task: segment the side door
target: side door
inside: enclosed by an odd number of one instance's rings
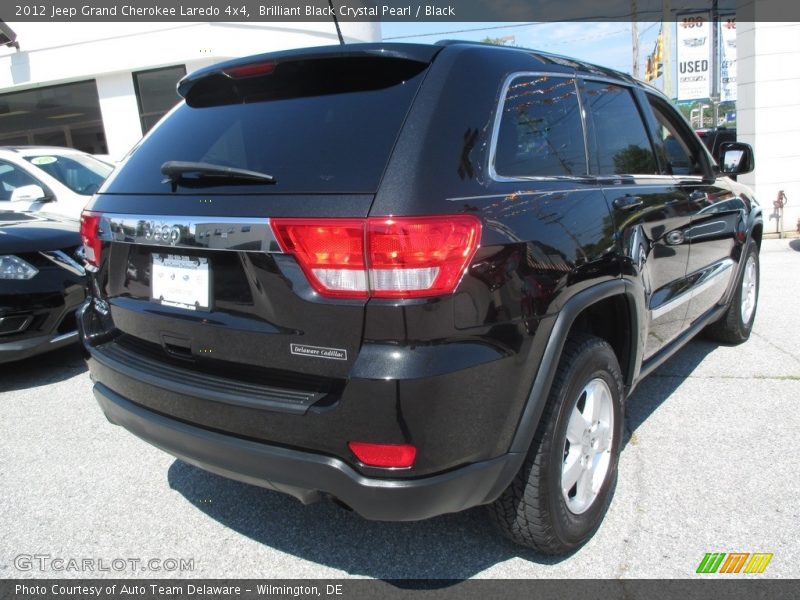
[[[646,121],[646,107],[640,106],[635,89],[625,85],[587,78],[582,87],[588,122],[589,151],[593,170],[601,178],[603,190],[612,213],[618,235],[618,251],[621,255],[623,276],[633,283],[647,313],[639,319],[646,326],[641,333],[644,359],[652,356],[682,332],[687,310],[686,303],[678,300],[686,290],[686,271],[689,258],[689,248],[684,235],[690,227],[694,209],[691,201],[657,155]]]
[[[668,167],[681,191],[689,201],[691,224],[685,231],[685,242],[689,248],[686,279],[687,285],[687,327],[713,309],[723,298],[736,271],[735,254],[737,232],[745,229],[746,201],[735,192],[732,182],[726,178],[716,176],[717,169],[705,148],[686,122],[668,102],[650,93],[645,93],[653,118],[652,123],[657,151],[665,155]]]

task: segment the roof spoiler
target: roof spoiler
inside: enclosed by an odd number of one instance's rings
[[[178,94],[185,99],[197,83],[210,77],[219,76],[233,77],[237,74],[241,76],[267,74],[283,63],[292,62],[354,57],[363,57],[399,59],[429,64],[440,50],[441,46],[395,43],[386,44],[371,43],[363,44],[341,45],[299,49],[256,55],[224,62],[194,71],[181,79],[177,87]]]

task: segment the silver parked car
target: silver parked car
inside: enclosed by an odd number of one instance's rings
[[[111,165],[76,149],[57,147],[6,146],[0,148],[0,210],[31,211],[41,211],[78,219],[82,209],[113,169]]]

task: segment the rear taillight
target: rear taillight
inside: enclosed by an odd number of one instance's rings
[[[367,241],[371,295],[378,297],[402,297],[431,296],[452,293],[460,280],[479,243],[480,223],[476,217],[462,215],[449,217],[369,219],[367,226]]]
[[[102,241],[98,236],[102,213],[98,213],[85,211],[81,214],[80,233],[84,251],[85,259],[88,263],[97,267],[100,265],[102,249]]]
[[[364,236],[365,222],[361,220],[333,219],[316,220],[310,219],[275,219],[271,221],[273,230],[283,250],[294,255],[314,288],[325,296],[358,298],[367,297],[367,284],[364,258]]]
[[[271,219],[272,228],[283,251],[293,254],[316,291],[327,297],[365,298],[411,298],[444,295],[454,291],[477,248],[480,238],[481,225],[478,219],[469,215],[452,216],[348,219]]]

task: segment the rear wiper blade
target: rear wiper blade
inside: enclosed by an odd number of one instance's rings
[[[161,183],[171,183],[173,193],[179,184],[186,187],[204,187],[227,184],[275,184],[276,180],[272,175],[250,170],[202,162],[168,161],[161,165],[161,172],[167,177]]]

